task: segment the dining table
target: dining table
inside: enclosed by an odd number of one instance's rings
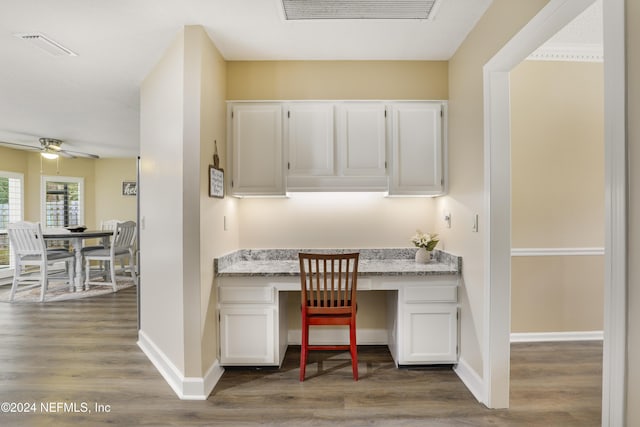
[[[82,248],[85,240],[94,239],[102,239],[102,245],[106,247],[108,245],[109,237],[113,235],[113,230],[87,230],[83,231],[53,230],[43,230],[44,240],[68,240],[73,248],[75,255],[75,275],[74,288],[76,292],[84,290],[84,268],[82,256]]]

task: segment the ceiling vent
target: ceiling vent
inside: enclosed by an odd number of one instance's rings
[[[33,44],[41,49],[54,56],[77,56],[77,54],[41,33],[20,33],[13,36],[29,42]]]
[[[432,19],[441,0],[282,0],[283,7],[286,20],[311,20],[334,19],[417,19],[421,20]]]

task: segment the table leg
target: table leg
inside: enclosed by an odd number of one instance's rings
[[[71,240],[74,247],[75,253],[75,292],[82,291],[84,287],[83,272],[82,251],[82,238],[75,238]]]

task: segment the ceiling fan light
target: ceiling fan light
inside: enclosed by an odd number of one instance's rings
[[[58,158],[58,154],[49,152],[42,152],[41,155],[43,157],[46,159],[50,160],[54,160]]]

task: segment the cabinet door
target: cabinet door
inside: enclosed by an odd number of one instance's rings
[[[401,304],[403,326],[400,345],[402,349],[399,364],[457,363],[458,328],[457,323],[457,306],[453,304]]]
[[[392,176],[390,188],[390,195],[431,195],[442,194],[444,189],[442,121],[443,109],[442,103],[434,102],[430,103],[424,102],[409,103],[395,103],[392,108]]]
[[[340,149],[340,168],[343,176],[386,176],[386,144],[385,105],[381,103],[348,103],[340,107],[339,113],[338,142]]]
[[[271,307],[224,307],[220,307],[220,335],[221,365],[278,365],[275,343],[275,310]]]
[[[277,103],[249,103],[233,105],[231,117],[232,127],[232,151],[231,156],[233,160],[231,189],[233,194],[240,195],[284,195],[283,167],[282,162],[282,106]]]
[[[334,174],[334,108],[332,104],[324,103],[300,103],[287,106],[288,134],[288,149],[289,153],[288,174],[300,176],[330,176]]]

